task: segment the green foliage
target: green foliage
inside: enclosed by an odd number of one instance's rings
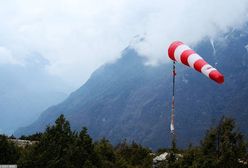
[[[153,155],[151,155],[152,151],[134,142],[130,144],[125,141],[113,147],[109,141],[104,138],[94,143],[92,139],[89,135],[86,128],[84,128],[79,132],[72,132],[68,121],[67,121],[62,114],[55,122],[54,126],[48,126],[44,133],[39,133],[29,136],[22,136],[22,139],[35,140],[39,142],[24,148],[19,148],[4,135],[0,135],[0,164],[18,164],[18,167],[29,168],[41,168],[45,167],[50,168],[132,168],[147,168],[151,167],[162,168],[242,168],[247,167],[248,156],[247,149],[247,145],[242,134],[235,128],[235,123],[232,119],[224,118],[220,121],[219,125],[215,128],[211,128],[206,134],[204,138],[201,142],[200,146],[196,147],[189,146],[187,150],[180,150],[176,148],[176,141],[173,141],[171,149],[162,149],[157,152],[157,156],[167,151],[168,155],[164,161],[160,161],[153,165],[152,164]]]
[[[151,151],[149,149],[145,148],[138,144],[137,144],[134,142],[130,145],[125,141],[116,146],[116,154],[118,158],[119,162],[123,163],[123,164],[127,163],[127,165],[139,168],[144,167],[151,167],[152,165],[152,156],[150,155]]]
[[[39,137],[39,143],[28,147],[22,154],[22,156],[18,163],[18,166],[28,168],[34,167],[39,168],[43,167],[54,168],[58,167],[61,168],[117,168],[135,168],[152,167],[152,158],[150,154],[151,151],[135,143],[133,143],[130,145],[125,142],[119,145],[114,149],[108,140],[104,138],[94,143],[91,138],[88,134],[86,128],[84,128],[78,133],[71,131],[69,122],[65,120],[64,116],[62,115],[55,121],[55,125],[47,127],[46,131]]]
[[[223,118],[217,127],[210,129],[207,133],[200,146],[195,148],[190,147],[189,149],[185,151],[183,157],[180,161],[181,163],[181,167],[190,167],[213,168],[217,168],[221,167],[226,168],[236,168],[248,166],[241,162],[245,161],[247,153],[247,144],[245,143],[243,135],[235,128],[235,123],[233,119]]]
[[[233,120],[224,118],[224,121],[220,123],[220,125],[218,129],[217,127],[218,135],[219,146],[218,149],[218,163],[220,166],[228,168],[229,167],[240,167],[243,165],[239,163],[239,159],[243,160],[245,159],[246,151],[246,144],[245,144],[243,135],[238,131],[233,128],[235,128],[235,124]]]
[[[113,147],[107,139],[104,138],[99,141],[95,143],[95,149],[96,153],[100,156],[101,162],[103,168],[140,168],[151,167],[152,165],[152,158],[150,154],[152,152],[148,149],[143,147],[142,146],[135,143],[129,144],[125,141],[119,144],[114,148]]]
[[[165,160],[156,164],[156,168],[241,168],[248,167],[247,162],[247,144],[244,140],[243,135],[235,128],[235,124],[234,120],[227,118],[223,118],[219,124],[216,128],[211,128],[206,134],[204,138],[201,142],[200,146],[196,147],[192,147],[191,144],[188,149],[184,151],[181,151],[176,148],[175,142],[172,142],[172,148],[169,152]],[[181,157],[179,154],[176,153],[181,153]]]
[[[171,149],[164,148],[160,148],[156,151],[157,155],[159,155],[166,152],[168,153],[170,150]]]
[[[95,143],[95,150],[97,154],[98,154],[101,160],[102,166],[104,168],[110,168],[115,167],[116,159],[116,158],[113,147],[107,139],[104,138],[99,141]]]
[[[86,128],[83,128],[81,132],[79,134],[75,134],[75,138],[74,142],[71,146],[70,150],[71,154],[71,158],[70,159],[75,166],[76,167],[95,167],[93,166],[99,167],[100,165],[100,161],[99,157],[95,151],[94,150],[94,145],[90,136],[88,135],[87,130]],[[82,166],[83,165],[85,166]]]
[[[30,147],[20,160],[19,163],[20,167],[47,167],[54,168],[58,167],[63,168],[81,168],[85,163],[88,167],[91,166],[97,165],[98,162],[94,162],[97,160],[96,154],[94,152],[94,148],[92,143],[92,139],[90,137],[87,133],[87,129],[84,128],[79,134],[74,133],[71,131],[69,122],[65,120],[64,116],[62,114],[55,122],[55,126],[49,126],[41,137],[39,142],[35,145]]]
[[[180,158],[179,163],[180,167],[184,168],[193,167],[201,167],[201,165],[197,166],[195,165],[195,161],[198,159],[200,151],[200,148],[198,147],[194,147],[194,148],[190,145],[188,149],[183,153],[183,158]],[[195,166],[192,166],[193,165]]]
[[[167,155],[165,160],[158,162],[155,167],[158,168],[177,168],[179,167],[178,158],[178,154],[177,154],[179,151],[176,146],[176,142],[175,135],[172,140],[171,149],[165,149],[161,150],[161,149],[157,152],[159,152],[158,155],[159,155],[166,152],[167,153],[169,154]]]
[[[39,141],[41,139],[42,133],[37,133],[27,136],[23,135],[18,139],[24,140],[37,141]]]
[[[16,163],[19,158],[20,154],[20,149],[13,143],[9,141],[8,140],[6,136],[2,135],[0,135],[0,164],[12,164]]]

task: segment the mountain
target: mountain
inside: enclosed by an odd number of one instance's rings
[[[29,123],[33,123],[38,118],[39,114],[50,106],[58,103],[64,100],[67,95],[63,87],[67,87],[66,83],[60,79],[53,76],[44,71],[45,67],[48,63],[48,61],[38,54],[34,54],[30,56],[25,65],[13,64],[0,64],[0,105],[0,118],[2,119],[0,123],[0,133],[13,134],[14,130]],[[58,86],[58,82],[60,85]]]
[[[73,128],[77,130],[84,126],[88,127],[89,132],[94,139],[98,139],[104,137],[110,139],[113,143],[117,143],[124,139],[132,140],[155,149],[169,146],[171,141],[169,128],[170,120],[170,108],[172,89],[171,63],[167,63],[156,66],[148,66],[144,64],[145,58],[141,56],[132,48],[128,47],[122,52],[122,57],[114,63],[104,65],[94,72],[86,83],[80,88],[74,92],[63,102],[44,111],[37,121],[27,127],[19,129],[15,134],[19,136],[22,134],[30,134],[35,132],[44,130],[47,124],[51,124],[62,112],[71,123]],[[175,124],[177,139],[177,144],[181,147],[186,147],[189,143],[196,144],[202,137],[210,126],[215,125],[223,115],[236,118],[240,130],[248,134],[247,126],[248,110],[246,103],[248,99],[248,54],[247,50],[248,38],[248,32],[237,30],[233,30],[228,33],[219,36],[219,38],[213,39],[206,38],[197,44],[194,49],[212,65],[216,66],[225,76],[225,84],[219,85],[193,70],[177,63]]]

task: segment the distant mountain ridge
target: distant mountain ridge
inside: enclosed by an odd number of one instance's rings
[[[105,65],[95,71],[84,85],[74,92],[63,102],[55,106],[49,108],[31,125],[16,131],[15,135],[28,134],[44,130],[47,124],[51,124],[62,112],[69,121],[73,128],[77,130],[84,126],[89,127],[89,132],[94,139],[98,139],[104,137],[110,139],[113,143],[117,143],[124,139],[137,141],[137,142],[155,149],[170,145],[170,135],[169,126],[171,94],[171,64],[165,64],[154,67],[144,65],[145,59],[138,54],[135,50],[129,47],[124,50],[121,58],[114,63]],[[196,144],[209,126],[216,123],[222,115],[233,117],[236,119],[240,129],[248,135],[247,125],[248,127],[248,108],[245,106],[248,99],[248,54],[247,50],[248,38],[248,32],[235,30],[222,36],[218,39],[213,41],[206,38],[193,48],[212,65],[218,68],[225,76],[225,83],[222,85],[218,85],[204,76],[191,69],[178,64],[177,66],[176,87],[176,107],[175,126],[177,137],[177,142],[179,146],[184,147],[191,143]]]
[[[67,96],[65,89],[67,87],[69,88],[66,83],[59,78],[53,76],[44,70],[46,65],[49,63],[47,60],[40,55],[35,53],[29,56],[28,55],[25,65],[13,64],[0,64],[0,118],[2,119],[0,123],[0,133],[9,134],[13,134],[14,130],[20,127],[37,119],[39,114],[51,105],[56,104],[64,100]],[[58,87],[57,83],[61,83]]]

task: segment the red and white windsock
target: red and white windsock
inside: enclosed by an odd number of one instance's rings
[[[176,61],[185,65],[189,66],[194,69],[220,84],[224,82],[224,76],[217,70],[210,65],[199,55],[193,50],[183,43],[179,41],[175,41],[169,46],[168,53],[169,57],[174,61]]]

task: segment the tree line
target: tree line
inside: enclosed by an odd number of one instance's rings
[[[211,128],[206,132],[205,137],[201,141],[199,146],[194,147],[191,145],[185,150],[180,150],[176,148],[175,144],[172,145],[172,149],[169,150],[169,153],[164,161],[158,163],[157,167],[170,168],[248,168],[248,144],[243,134],[236,128],[235,123],[233,119],[223,117],[217,126],[213,128]]]
[[[38,133],[28,136],[23,136],[19,138],[21,139],[39,141],[37,143],[23,147],[19,147],[14,143],[8,140],[8,137],[4,135],[0,135],[0,164],[16,164],[22,168],[108,168],[148,168],[152,167],[159,168],[242,168],[248,167],[247,161],[248,163],[247,143],[245,140],[244,135],[236,129],[234,120],[227,118],[223,118],[216,128],[210,128],[201,142],[199,146],[195,146],[189,145],[188,149],[178,149],[174,141],[171,149],[161,149],[155,152],[134,142],[130,143],[124,141],[114,146],[105,138],[95,142],[92,139],[85,128],[78,132],[72,131],[69,123],[62,114],[57,119],[54,125],[47,127],[44,133]],[[159,162],[153,163],[153,158],[164,152],[168,152],[166,159]]]

